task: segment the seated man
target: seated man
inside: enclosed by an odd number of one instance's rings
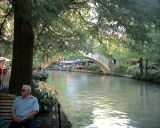
[[[35,128],[35,125],[36,121],[34,117],[38,112],[39,110],[39,106],[38,101],[36,97],[31,96],[31,87],[28,85],[23,85],[22,88],[21,92],[21,96],[20,96],[16,98],[12,107],[12,112],[13,120],[10,125],[9,128],[21,128],[21,126],[25,127],[26,128]]]

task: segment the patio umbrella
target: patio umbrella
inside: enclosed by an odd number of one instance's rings
[[[4,57],[0,57],[0,61],[7,61],[7,62],[12,60],[9,59]]]

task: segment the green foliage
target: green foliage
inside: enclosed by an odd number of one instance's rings
[[[155,69],[149,69],[147,74],[146,79],[152,81],[156,82],[160,82],[160,67],[156,67]]]
[[[158,66],[155,67],[154,65],[154,68],[152,68],[150,67],[147,72],[147,76],[143,75],[143,76],[140,75],[140,71],[138,66],[136,65],[132,65],[134,66],[129,66],[127,70],[127,74],[130,75],[134,76],[132,77],[138,79],[143,79],[155,82],[158,82],[159,84],[160,80],[160,67]]]
[[[131,65],[133,66],[129,66],[127,70],[126,69],[126,73],[129,75],[131,75],[135,78],[140,78],[141,76],[140,75],[140,71],[137,65]]]
[[[37,81],[37,80],[41,81],[45,81],[48,77],[48,73],[46,73],[42,71],[36,71],[38,72],[33,72],[32,77],[32,79]]]
[[[98,64],[93,63],[89,65],[89,70],[92,71],[101,72],[103,71],[99,68],[100,67],[96,65]]]
[[[139,56],[139,54],[128,49],[124,49],[123,51],[116,52],[114,53],[116,58],[118,58],[120,60],[126,62],[124,61],[128,61],[133,58],[138,58]]]
[[[151,60],[160,64],[160,58],[159,53],[160,55],[160,47],[159,49],[160,45],[160,42],[159,44],[160,40],[160,31],[158,30],[153,29],[149,34],[148,32],[148,35],[151,39],[152,37],[152,43],[150,45],[149,50],[148,48],[149,54],[150,55],[148,55],[150,59]]]
[[[128,65],[126,64],[122,64],[117,66],[116,65],[115,72],[116,73],[121,74],[125,74],[128,67]]]
[[[9,2],[5,1],[0,1],[0,56],[5,55],[11,55],[12,50],[13,38],[13,9]]]
[[[35,83],[33,87],[34,94],[37,98],[40,105],[40,112],[48,112],[52,111],[53,107],[57,104],[57,96],[56,98],[57,94],[57,91],[53,88],[51,87],[47,84],[43,82],[38,82],[40,83]]]

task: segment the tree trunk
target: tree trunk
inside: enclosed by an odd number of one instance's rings
[[[147,80],[148,70],[148,59],[146,59],[145,68],[145,77]]]
[[[139,68],[140,66],[140,74],[142,78],[143,74],[143,58],[141,57],[139,61],[140,61],[139,64],[140,62]]]
[[[20,91],[23,84],[28,84],[30,85],[32,81],[32,64],[33,50],[34,36],[33,29],[30,22],[26,17],[25,19],[22,13],[18,13],[21,11],[21,12],[25,10],[20,9],[20,5],[17,6],[17,4],[15,1],[14,8],[14,37],[13,52],[12,65],[11,76],[9,84],[9,91],[17,94],[20,94]],[[22,12],[26,14],[28,12]]]

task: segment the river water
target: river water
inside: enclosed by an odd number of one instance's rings
[[[55,86],[59,92],[59,99],[62,106],[62,109],[66,114],[69,119],[73,125],[73,128],[160,128],[160,86],[152,83],[144,82],[127,78],[110,76],[104,75],[84,73],[73,72],[57,71],[48,71],[50,75],[47,82],[52,86]]]

